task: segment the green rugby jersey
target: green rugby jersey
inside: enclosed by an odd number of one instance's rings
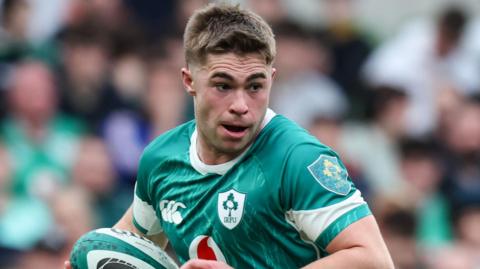
[[[216,259],[227,263],[235,268],[298,268],[327,255],[326,247],[336,235],[352,223],[370,214],[369,208],[351,181],[344,166],[335,153],[293,122],[268,110],[263,128],[253,143],[243,154],[231,161],[218,165],[207,165],[201,162],[196,151],[196,126],[193,120],[156,138],[145,150],[140,162],[133,208],[135,226],[146,234],[165,233],[182,263],[192,258]]]

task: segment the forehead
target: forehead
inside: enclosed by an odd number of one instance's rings
[[[208,54],[206,62],[199,70],[206,72],[210,76],[218,72],[221,72],[229,74],[239,79],[245,76],[255,73],[262,73],[266,74],[270,70],[271,66],[266,64],[265,59],[259,54],[250,54],[240,55],[232,53],[225,54]]]

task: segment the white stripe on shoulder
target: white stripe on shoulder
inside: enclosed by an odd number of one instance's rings
[[[163,230],[160,225],[154,209],[151,205],[143,201],[135,194],[133,204],[133,216],[135,220],[143,229],[147,230],[147,235],[153,235],[161,233]]]
[[[362,197],[360,191],[356,190],[353,195],[343,201],[333,205],[317,209],[309,210],[300,210],[298,211],[290,210],[286,212],[286,220],[290,223],[299,231],[301,231],[307,235],[308,239],[315,241],[318,237],[327,227],[344,214],[357,207],[366,203]]]

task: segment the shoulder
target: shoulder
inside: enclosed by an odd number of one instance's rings
[[[312,183],[319,182],[328,177],[323,176],[324,171],[330,171],[337,173],[336,176],[343,178],[348,178],[348,173],[338,154],[332,149],[321,142],[307,131],[292,121],[282,116],[277,115],[266,127],[258,145],[259,149],[256,150],[256,156],[262,164],[265,170],[272,170],[271,173],[276,178],[282,178],[295,184],[302,182],[308,181]]]
[[[276,115],[271,121],[262,131],[259,136],[256,144],[257,150],[256,149],[257,154],[268,156],[282,157],[286,160],[291,154],[298,155],[304,154],[310,151],[321,152],[323,151],[328,152],[332,151],[330,149],[319,141],[306,130],[298,125],[294,122],[281,115]]]
[[[349,176],[347,169],[337,153],[327,146],[323,144],[305,130],[284,117],[278,116],[271,123],[270,129],[265,129],[263,140],[260,144],[264,146],[257,151],[257,157],[262,165],[263,171],[271,179],[280,183],[282,191],[281,196],[285,210],[311,210],[321,208],[339,203],[352,197],[356,204],[356,189]]]
[[[252,151],[267,177],[274,179],[289,177],[297,171],[305,169],[323,155],[336,157],[336,155],[330,148],[323,144],[315,137],[307,131],[292,121],[280,115],[276,115],[260,133]],[[296,176],[293,177],[298,179]]]
[[[177,156],[188,151],[190,144],[190,138],[193,131],[195,127],[195,121],[190,121],[172,129],[157,137],[148,144],[145,148],[140,160],[140,169],[144,169],[150,166],[154,163],[157,163],[170,157]]]

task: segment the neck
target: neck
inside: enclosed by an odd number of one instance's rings
[[[235,152],[227,153],[218,151],[214,147],[209,145],[201,138],[201,134],[199,134],[197,138],[197,143],[196,147],[198,156],[202,162],[208,165],[216,165],[225,163],[234,159],[240,155],[243,151],[239,152]]]
[[[196,146],[196,150],[198,158],[205,164],[210,165],[216,165],[225,163],[230,161],[236,158],[245,152],[254,142],[256,138],[263,128],[276,114],[268,109],[263,120],[259,127],[257,129],[253,139],[246,145],[240,150],[228,152],[220,151],[212,145],[206,142],[207,141],[203,136],[201,131],[197,127]]]

